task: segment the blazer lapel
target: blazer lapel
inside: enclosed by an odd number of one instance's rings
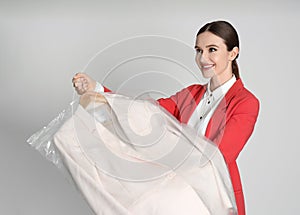
[[[212,140],[216,136],[218,132],[223,132],[224,130],[225,129],[220,129],[225,126],[226,122],[226,116],[229,104],[231,103],[232,99],[237,93],[237,92],[241,90],[244,86],[241,80],[242,79],[238,79],[225,95],[225,97],[223,98],[213,114],[210,120],[206,129],[205,135],[207,138]]]
[[[180,117],[180,122],[183,123],[187,124],[191,116],[195,110],[197,106],[201,100],[206,90],[207,85],[204,85],[199,88],[195,90],[190,92],[190,95],[186,95],[186,101],[183,102],[183,106],[180,111],[181,112]]]

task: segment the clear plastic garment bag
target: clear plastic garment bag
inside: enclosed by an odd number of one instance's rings
[[[31,136],[26,142],[61,169],[65,169],[80,192],[95,214],[104,214],[163,215],[168,214],[179,215],[186,214],[221,215],[236,214],[236,206],[229,174],[224,159],[217,146],[186,125],[181,124],[155,101],[149,100],[139,100],[117,94],[104,93],[100,94],[92,92],[82,95],[79,101],[72,102],[69,108],[61,113],[45,127]]]

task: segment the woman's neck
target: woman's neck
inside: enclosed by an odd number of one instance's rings
[[[218,75],[213,76],[210,80],[210,90],[213,91],[218,88],[218,87],[222,85],[232,78],[233,74],[232,72],[225,74],[221,76],[222,75],[216,76]]]

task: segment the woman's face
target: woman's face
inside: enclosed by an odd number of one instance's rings
[[[211,78],[215,76],[221,78],[224,76],[232,77],[232,69],[231,64],[233,59],[234,60],[237,54],[238,53],[231,53],[235,51],[239,52],[237,48],[231,51],[227,51],[227,47],[223,39],[210,32],[206,31],[198,35],[196,39],[196,43],[195,47],[196,51],[196,62],[202,73],[205,78]]]

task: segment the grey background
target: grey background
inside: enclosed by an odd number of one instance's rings
[[[260,99],[261,109],[256,128],[253,134],[238,160],[241,172],[248,214],[296,214],[300,209],[298,201],[299,187],[299,136],[299,110],[298,93],[299,69],[300,5],[299,1],[212,1],[117,1],[113,0],[107,1],[5,1],[1,0],[0,5],[0,68],[1,116],[0,183],[0,214],[20,214],[24,215],[43,214],[93,214],[78,193],[64,178],[56,168],[25,143],[26,139],[33,133],[45,125],[67,106],[73,95],[71,79],[74,74],[82,69],[95,54],[107,46],[120,40],[134,36],[152,34],[175,38],[193,46],[196,32],[202,25],[211,20],[222,19],[229,20],[238,30],[241,42],[241,52],[239,62],[242,78],[246,86]],[[168,92],[179,90],[180,86],[173,84]],[[152,85],[159,84],[159,80]],[[195,80],[189,79],[187,83]]]

